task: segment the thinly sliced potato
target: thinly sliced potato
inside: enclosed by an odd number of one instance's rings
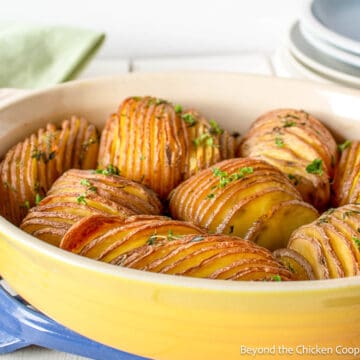
[[[189,235],[175,241],[164,241],[154,245],[146,245],[129,252],[111,262],[115,264],[137,269],[168,274],[181,275],[206,278],[216,278],[234,268],[238,269],[234,275],[230,273],[226,276],[221,278],[242,279],[238,274],[240,270],[239,264],[241,263],[250,280],[258,280],[260,277],[257,272],[268,274],[268,281],[272,275],[278,280],[286,280],[293,279],[292,274],[273,258],[270,252],[252,243],[239,238],[222,235],[215,235],[204,234],[200,235]],[[254,278],[250,274],[252,269],[254,269]]]
[[[333,186],[332,186],[334,195],[332,199],[333,206],[340,206],[352,203],[360,203],[360,142],[358,141],[347,142],[347,146],[342,152],[340,160],[336,168]]]
[[[293,231],[302,225],[314,221],[318,216],[317,210],[307,203],[297,200],[288,200],[275,205],[264,215],[258,218],[249,229],[244,238],[271,250],[278,249],[288,246],[286,245]]]
[[[99,155],[99,165],[101,169],[111,164],[119,169],[122,175],[128,178],[139,182],[148,186],[157,192],[164,199],[172,189],[181,182],[183,174],[187,148],[186,123],[180,118],[171,104],[163,100],[150,97],[132,97],[127,99],[121,104],[117,116],[112,118],[107,124],[101,140],[101,151]]]
[[[155,192],[148,188],[140,184],[120,176],[110,174],[108,175],[89,170],[78,170],[74,169],[68,171],[54,183],[47,195],[63,195],[71,193],[90,193],[94,192],[105,199],[107,199],[122,205],[139,214],[160,214],[163,209],[161,202]]]
[[[315,219],[318,215],[316,210],[302,201],[301,196],[289,180],[279,170],[263,161],[247,158],[238,158],[221,162],[208,169],[202,171],[179,185],[170,195],[170,211],[173,217],[182,220],[191,221],[211,232],[240,236],[253,240],[257,239],[266,245],[270,250],[287,243],[288,238],[293,230],[297,227]],[[297,217],[287,225],[288,206],[297,210]],[[285,227],[281,234],[268,230],[268,226],[276,229],[279,223],[283,223]],[[282,203],[288,204],[281,208]]]
[[[309,202],[319,209],[324,210],[329,203],[330,195],[330,187],[329,178],[333,176],[337,157],[337,150],[336,143],[331,134],[321,122],[305,112],[291,109],[280,109],[266,113],[255,121],[239,147],[238,155],[263,159],[275,166],[292,179],[294,184],[302,195],[305,201]]]
[[[37,204],[46,194],[56,179],[68,168],[78,167],[83,168],[95,168],[98,148],[98,136],[96,128],[84,119],[74,117],[69,121],[65,120],[60,129],[55,125],[50,123],[15,146],[5,157],[0,174],[6,194],[6,201],[2,207],[7,208],[1,211],[2,215],[18,226],[29,209]]]
[[[322,215],[319,219],[312,223],[301,227],[294,232],[290,239],[288,247],[297,251],[307,259],[313,268],[316,278],[335,278],[358,275],[360,271],[359,261],[360,257],[360,205],[350,204],[335,209],[331,209]],[[314,248],[310,251],[308,245],[300,239],[312,240]],[[317,251],[323,255],[316,257],[314,249],[316,245]],[[320,267],[322,271],[318,271]]]
[[[25,231],[45,241],[50,241],[53,245],[58,245],[70,226],[80,219],[94,214],[107,215],[117,215],[122,218],[137,214],[152,214],[157,215],[161,213],[162,209],[162,205],[156,194],[142,185],[116,175],[107,175],[93,171],[85,170],[74,170],[68,171],[55,182],[45,198],[41,200],[37,207],[32,208],[21,224],[21,228]],[[55,233],[51,235],[51,226],[57,229]]]
[[[297,252],[291,249],[285,248],[275,250],[273,253],[274,257],[282,264],[291,272],[293,273],[297,280],[315,280],[315,275],[311,266],[309,262],[301,255]]]
[[[111,262],[126,253],[142,246],[148,243],[155,244],[165,239],[172,241],[188,234],[203,234],[203,231],[197,227],[189,223],[172,220],[166,217],[162,216],[136,215],[125,218],[119,217],[107,217],[95,215],[84,219],[73,226],[64,237],[60,245],[61,248],[77,253],[84,256],[107,262]]]

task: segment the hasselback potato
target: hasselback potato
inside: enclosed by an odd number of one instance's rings
[[[21,224],[23,230],[45,241],[58,245],[68,229],[75,223],[84,217],[94,214],[111,215],[117,215],[124,218],[134,214],[160,214],[162,210],[162,205],[154,192],[142,185],[119,176],[111,174],[106,170],[98,172],[90,170],[69,170],[55,182],[45,198],[35,207],[31,209]]]
[[[360,141],[346,141],[342,144],[338,146],[342,151],[339,163],[337,165],[333,185],[333,206],[340,206],[351,203],[360,203]]]
[[[175,240],[187,234],[204,234],[201,229],[190,223],[180,221],[176,221],[163,216],[147,215],[136,215],[125,218],[121,217],[111,216],[93,215],[82,220],[71,227],[66,234],[60,243],[60,247],[66,250],[88,257],[106,262],[110,262],[129,251],[147,244],[155,244],[164,239]]]
[[[175,106],[164,100],[151,97],[132,97],[125,100],[121,105],[117,114],[113,114],[108,120],[102,134],[99,155],[99,165],[102,169],[110,164],[118,167],[122,175],[142,183],[154,189],[162,198],[166,198],[170,191],[182,181],[199,171],[221,160],[234,157],[238,144],[237,137],[232,135],[220,128],[216,121],[212,120],[208,121],[195,110],[188,110],[183,112],[180,105]]]
[[[111,263],[137,269],[168,274],[180,275],[204,278],[235,280],[277,281],[294,279],[292,274],[276,260],[269,251],[250,242],[232,236],[204,234],[200,235],[188,235],[174,241],[164,240],[157,244],[146,245],[113,259]]]
[[[230,135],[228,132],[219,127],[219,126],[215,120],[208,120],[195,110],[191,109],[181,113],[181,118],[186,122],[187,126],[188,147],[186,153],[185,170],[183,179],[187,179],[201,170],[205,169],[218,162],[225,159],[234,158],[238,144],[238,137]]]
[[[30,208],[37,204],[50,188],[55,180],[65,171],[71,168],[79,168],[84,169],[95,168],[99,142],[97,129],[83,118],[73,117],[69,120],[64,120],[60,128],[53,124],[49,124],[43,129],[39,129],[37,133],[31,135],[11,149],[6,155],[1,165],[0,182],[0,193],[4,194],[5,200],[0,208],[1,214],[16,225],[20,223]]]
[[[173,217],[181,220],[190,221],[204,228],[210,232],[235,235],[255,242],[272,250],[286,246],[289,236],[294,229],[317,218],[318,213],[312,206],[303,202],[299,193],[287,178],[277,169],[264,161],[247,158],[238,158],[223,161],[208,169],[202,171],[182,183],[171,193],[169,207]]]
[[[259,158],[265,160],[279,169],[290,179],[300,192],[304,199],[322,211],[327,208],[330,198],[330,184],[329,180],[333,175],[337,157],[337,148],[336,143],[331,134],[321,122],[306,112],[290,109],[281,109],[268,112],[256,120],[240,144],[238,154],[239,156]]]
[[[296,230],[292,235],[289,241],[288,247],[300,253],[311,265],[316,278],[321,279],[336,278],[359,275],[360,271],[360,205],[350,204],[334,209],[330,209],[315,221],[310,224],[305,225]]]
[[[101,140],[99,155],[99,167],[104,168],[110,164],[118,168],[124,177],[140,182],[154,189],[163,199],[182,180],[183,172],[185,167],[186,151],[188,144],[186,133],[186,124],[175,111],[174,107],[169,103],[163,100],[150,97],[130,97],[122,103],[117,114],[112,115],[106,124]]]

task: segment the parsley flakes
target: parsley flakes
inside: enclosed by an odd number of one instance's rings
[[[314,159],[308,166],[307,164],[306,170],[308,173],[315,174],[322,176],[323,175],[322,160],[320,159]]]
[[[279,148],[280,146],[280,148],[284,146],[284,142],[280,136],[277,136],[275,139],[275,143]]]
[[[351,141],[349,140],[345,140],[342,144],[338,144],[338,149],[341,153],[342,152],[351,145]]]

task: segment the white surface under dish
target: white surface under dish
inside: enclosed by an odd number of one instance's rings
[[[312,0],[306,5],[302,20],[306,26],[313,34],[335,46],[352,53],[360,54],[360,0]]]
[[[338,82],[343,83],[356,88],[360,88],[360,68],[340,62],[325,55],[306,41],[300,30],[299,22],[296,22],[291,28],[289,32],[288,42],[288,46],[292,54],[298,61],[319,73]]]
[[[329,43],[320,39],[320,38],[310,32],[302,22],[300,22],[300,30],[302,34],[307,41],[309,43],[315,47],[325,55],[350,65],[352,65],[360,68],[360,55],[353,54],[345,51],[337,47],[333,46]]]

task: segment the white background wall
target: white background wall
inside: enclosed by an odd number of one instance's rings
[[[162,0],[8,0],[0,0],[0,21],[13,21],[52,24],[64,24],[98,29],[107,33],[107,41],[99,56],[106,58],[124,58],[183,55],[198,55],[231,54],[243,52],[261,52],[270,53],[277,47],[290,23],[300,16],[305,0]]]

